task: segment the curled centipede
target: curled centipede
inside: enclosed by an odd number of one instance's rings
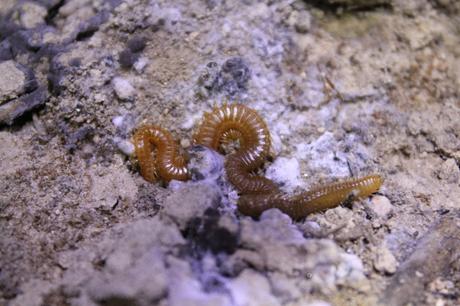
[[[242,104],[224,105],[220,107],[214,107],[212,111],[205,114],[202,122],[193,138],[194,144],[206,146],[214,150],[223,152],[223,144],[232,141],[239,141],[239,147],[236,151],[227,155],[225,163],[226,174],[229,181],[239,191],[241,195],[238,201],[238,208],[244,215],[257,216],[269,208],[277,208],[295,219],[302,218],[309,214],[337,206],[346,200],[362,199],[378,191],[382,183],[382,178],[378,175],[372,175],[360,178],[353,178],[345,181],[318,187],[311,190],[294,195],[287,195],[281,192],[275,182],[254,173],[262,165],[269,154],[271,142],[267,125],[256,111]],[[175,180],[187,180],[189,176],[186,167],[186,158],[179,154],[178,147],[169,132],[159,127],[148,125],[138,129],[133,138],[135,153],[139,161],[142,176],[147,180],[152,182],[160,178],[166,181]],[[158,152],[155,157],[151,154],[155,146]]]
[[[194,137],[194,143],[205,146],[215,150],[220,150],[222,143],[239,136],[239,149],[235,152],[230,154],[226,157],[225,166],[227,176],[229,181],[242,193],[264,193],[271,192],[279,189],[274,182],[262,176],[255,175],[251,173],[262,165],[269,153],[271,144],[270,135],[266,124],[256,111],[241,104],[236,104],[230,105],[224,104],[221,108],[216,107],[209,113],[205,113],[203,121]]]
[[[186,164],[186,158],[179,153],[179,147],[173,138],[170,132],[158,126],[152,125],[143,125],[137,129],[132,140],[135,147],[135,154],[138,160],[141,174],[147,181],[154,182],[160,178],[167,182],[173,179],[183,181],[187,180],[189,176]],[[154,154],[155,150],[156,148],[156,154]]]

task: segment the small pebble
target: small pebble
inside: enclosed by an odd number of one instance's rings
[[[141,73],[143,72],[148,63],[149,62],[147,58],[143,57],[140,57],[134,64],[134,70],[135,68],[136,72]]]
[[[189,170],[191,175],[192,181],[198,181],[207,179],[211,181],[216,180],[223,174],[224,162],[224,157],[215,151],[203,146],[192,146],[188,151],[190,158],[189,164],[187,166]]]
[[[122,116],[117,116],[112,119],[112,123],[117,127],[121,127],[123,123],[124,119],[124,117]]]
[[[398,263],[396,259],[389,249],[385,246],[381,246],[377,251],[376,256],[374,260],[374,268],[378,271],[382,273],[390,274],[394,274],[395,273],[397,269]]]
[[[14,61],[11,60],[0,63],[0,75],[2,76],[0,79],[0,104],[5,101],[15,98],[24,92],[26,77],[25,73],[19,69]]]
[[[127,45],[130,50],[135,53],[137,52],[141,52],[146,46],[146,41],[144,37],[140,36],[136,36],[128,41]]]
[[[135,91],[134,87],[131,85],[129,81],[121,77],[115,77],[112,81],[113,86],[116,94],[119,98],[123,100],[127,100],[133,98]]]
[[[96,93],[94,96],[94,101],[97,103],[101,103],[105,102],[106,98],[104,94],[100,93]]]
[[[302,33],[306,33],[310,30],[311,26],[311,16],[309,12],[305,11],[301,11],[297,16],[297,18],[295,24],[295,28],[297,32]]]
[[[21,8],[20,21],[23,26],[28,29],[31,29],[45,23],[45,18],[48,12],[46,8],[38,4],[31,2],[33,1],[29,1],[22,4]]]
[[[446,295],[452,293],[452,292],[455,288],[455,286],[452,281],[447,280],[443,280],[443,279],[439,277],[430,283],[428,287],[429,287],[430,291],[437,293],[445,294]]]
[[[120,138],[115,136],[114,141],[118,149],[123,153],[128,156],[131,156],[134,152],[134,146],[130,141],[123,139]]]
[[[133,53],[128,49],[124,49],[126,50],[121,51],[119,55],[119,62],[121,66],[122,67],[127,69],[132,67],[137,60],[138,56],[137,54]]]
[[[441,180],[445,180],[449,183],[458,183],[460,179],[460,171],[459,167],[456,162],[453,158],[450,158],[443,162],[440,168],[438,176]]]
[[[368,207],[371,211],[372,213],[381,218],[387,218],[392,213],[394,208],[390,201],[387,197],[378,195],[374,195]]]
[[[186,148],[190,147],[191,144],[189,139],[184,139],[186,138],[182,139],[181,139],[180,143],[182,147],[182,148]]]

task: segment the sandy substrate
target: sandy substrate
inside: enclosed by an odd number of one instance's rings
[[[454,0],[330,0],[326,1],[160,0],[55,0],[21,1],[3,0],[0,9],[0,305],[236,305],[240,306],[271,305],[460,305],[460,4]],[[379,173],[386,179],[378,195],[295,221],[276,209],[267,210],[258,220],[243,216],[236,210],[237,193],[226,180],[221,156],[191,147],[191,137],[204,112],[226,101],[243,103],[257,110],[270,126],[274,157],[261,171],[291,193],[347,177]],[[173,132],[184,150],[189,152],[197,179],[186,183],[150,184],[140,177],[129,140],[135,127],[144,122],[159,124]]]

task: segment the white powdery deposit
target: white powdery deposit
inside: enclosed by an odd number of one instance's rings
[[[270,284],[267,278],[261,274],[249,269],[246,269],[236,278],[230,281],[227,286],[229,287],[234,301],[236,305],[257,306],[276,306],[281,304],[271,292]]]
[[[301,187],[305,185],[301,178],[300,173],[300,166],[298,160],[295,158],[291,158],[279,157],[267,168],[266,173],[266,177],[274,181],[279,184],[284,191],[289,192],[293,192],[297,187]]]
[[[308,144],[304,143],[301,143],[296,146],[296,152],[295,154],[299,159],[306,160],[311,169],[320,173],[325,173],[333,177],[346,177],[350,175],[346,156],[339,147],[339,143],[331,132],[326,132],[316,140]]]

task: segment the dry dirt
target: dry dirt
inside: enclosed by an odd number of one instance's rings
[[[0,305],[18,306],[79,305],[265,305],[460,305],[460,3],[454,0],[329,0],[325,1],[165,0],[48,0],[26,1],[1,0],[0,21]],[[346,177],[379,173],[386,179],[379,193],[371,198],[312,215],[296,223],[274,208],[256,220],[238,214],[235,204],[237,194],[225,179],[220,156],[190,147],[190,138],[203,113],[225,101],[243,103],[259,111],[271,130],[274,158],[263,170],[289,193]],[[150,184],[140,178],[129,140],[134,128],[144,122],[157,123],[172,131],[186,152],[190,151],[198,179],[186,183]]]

